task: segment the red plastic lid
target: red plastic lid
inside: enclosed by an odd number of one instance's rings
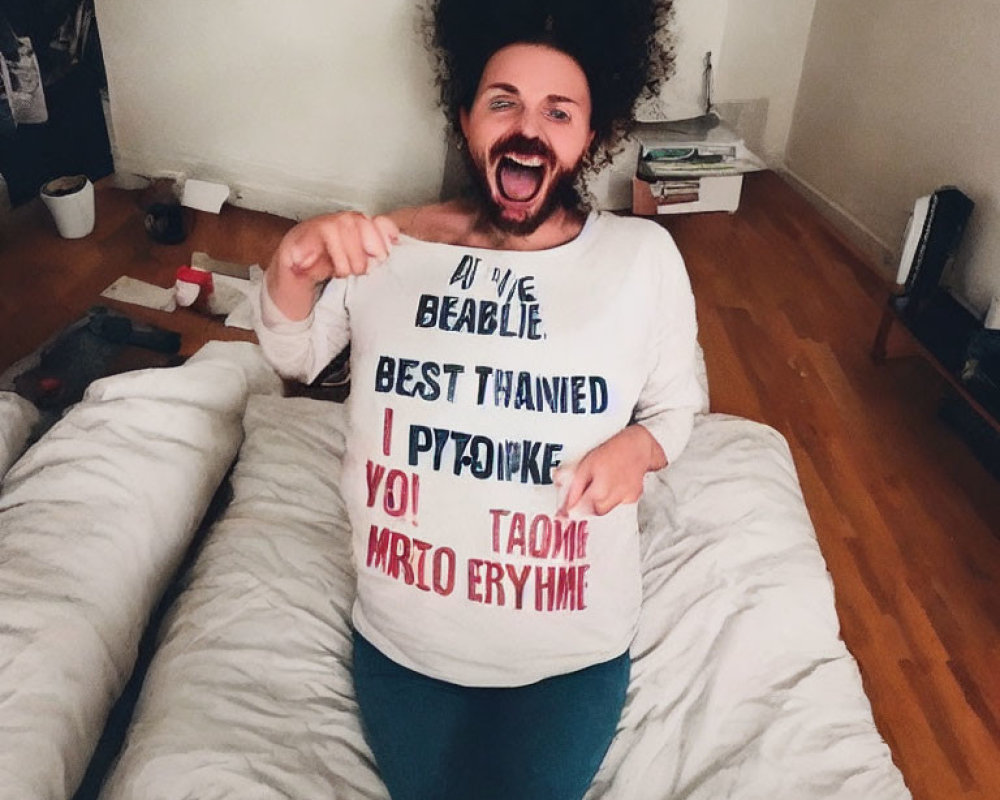
[[[178,280],[196,284],[209,291],[213,288],[213,284],[212,273],[210,272],[186,266],[182,266],[177,269],[176,278]]]

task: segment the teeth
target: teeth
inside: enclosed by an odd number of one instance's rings
[[[507,158],[522,166],[529,167],[539,167],[543,165],[544,161],[541,156],[526,156],[507,154]]]

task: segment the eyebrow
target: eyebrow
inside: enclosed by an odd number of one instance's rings
[[[496,89],[511,94],[520,95],[520,91],[516,86],[506,83],[498,82],[490,84],[486,88],[487,90]],[[579,101],[569,97],[557,94],[549,94],[546,99],[551,102],[560,103],[567,103],[575,105],[580,105]]]

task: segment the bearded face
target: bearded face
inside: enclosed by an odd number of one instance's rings
[[[467,163],[486,220],[498,231],[518,236],[529,236],[558,209],[575,210],[581,199],[575,187],[583,165],[583,157],[569,169],[561,167],[550,149],[539,139],[529,139],[518,132],[494,144],[484,160],[471,153]]]
[[[500,49],[487,63],[470,110],[461,112],[462,128],[468,148],[469,161],[487,220],[500,232],[527,236],[547,221],[558,208],[574,209],[580,200],[574,186],[593,135],[590,126],[590,94],[585,75],[577,62],[563,52],[542,45],[516,44]]]

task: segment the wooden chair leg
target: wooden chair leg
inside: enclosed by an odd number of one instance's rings
[[[871,357],[875,363],[880,364],[884,363],[887,357],[887,345],[890,332],[896,317],[895,312],[891,305],[891,297],[890,302],[886,304],[873,344],[871,352]]]

